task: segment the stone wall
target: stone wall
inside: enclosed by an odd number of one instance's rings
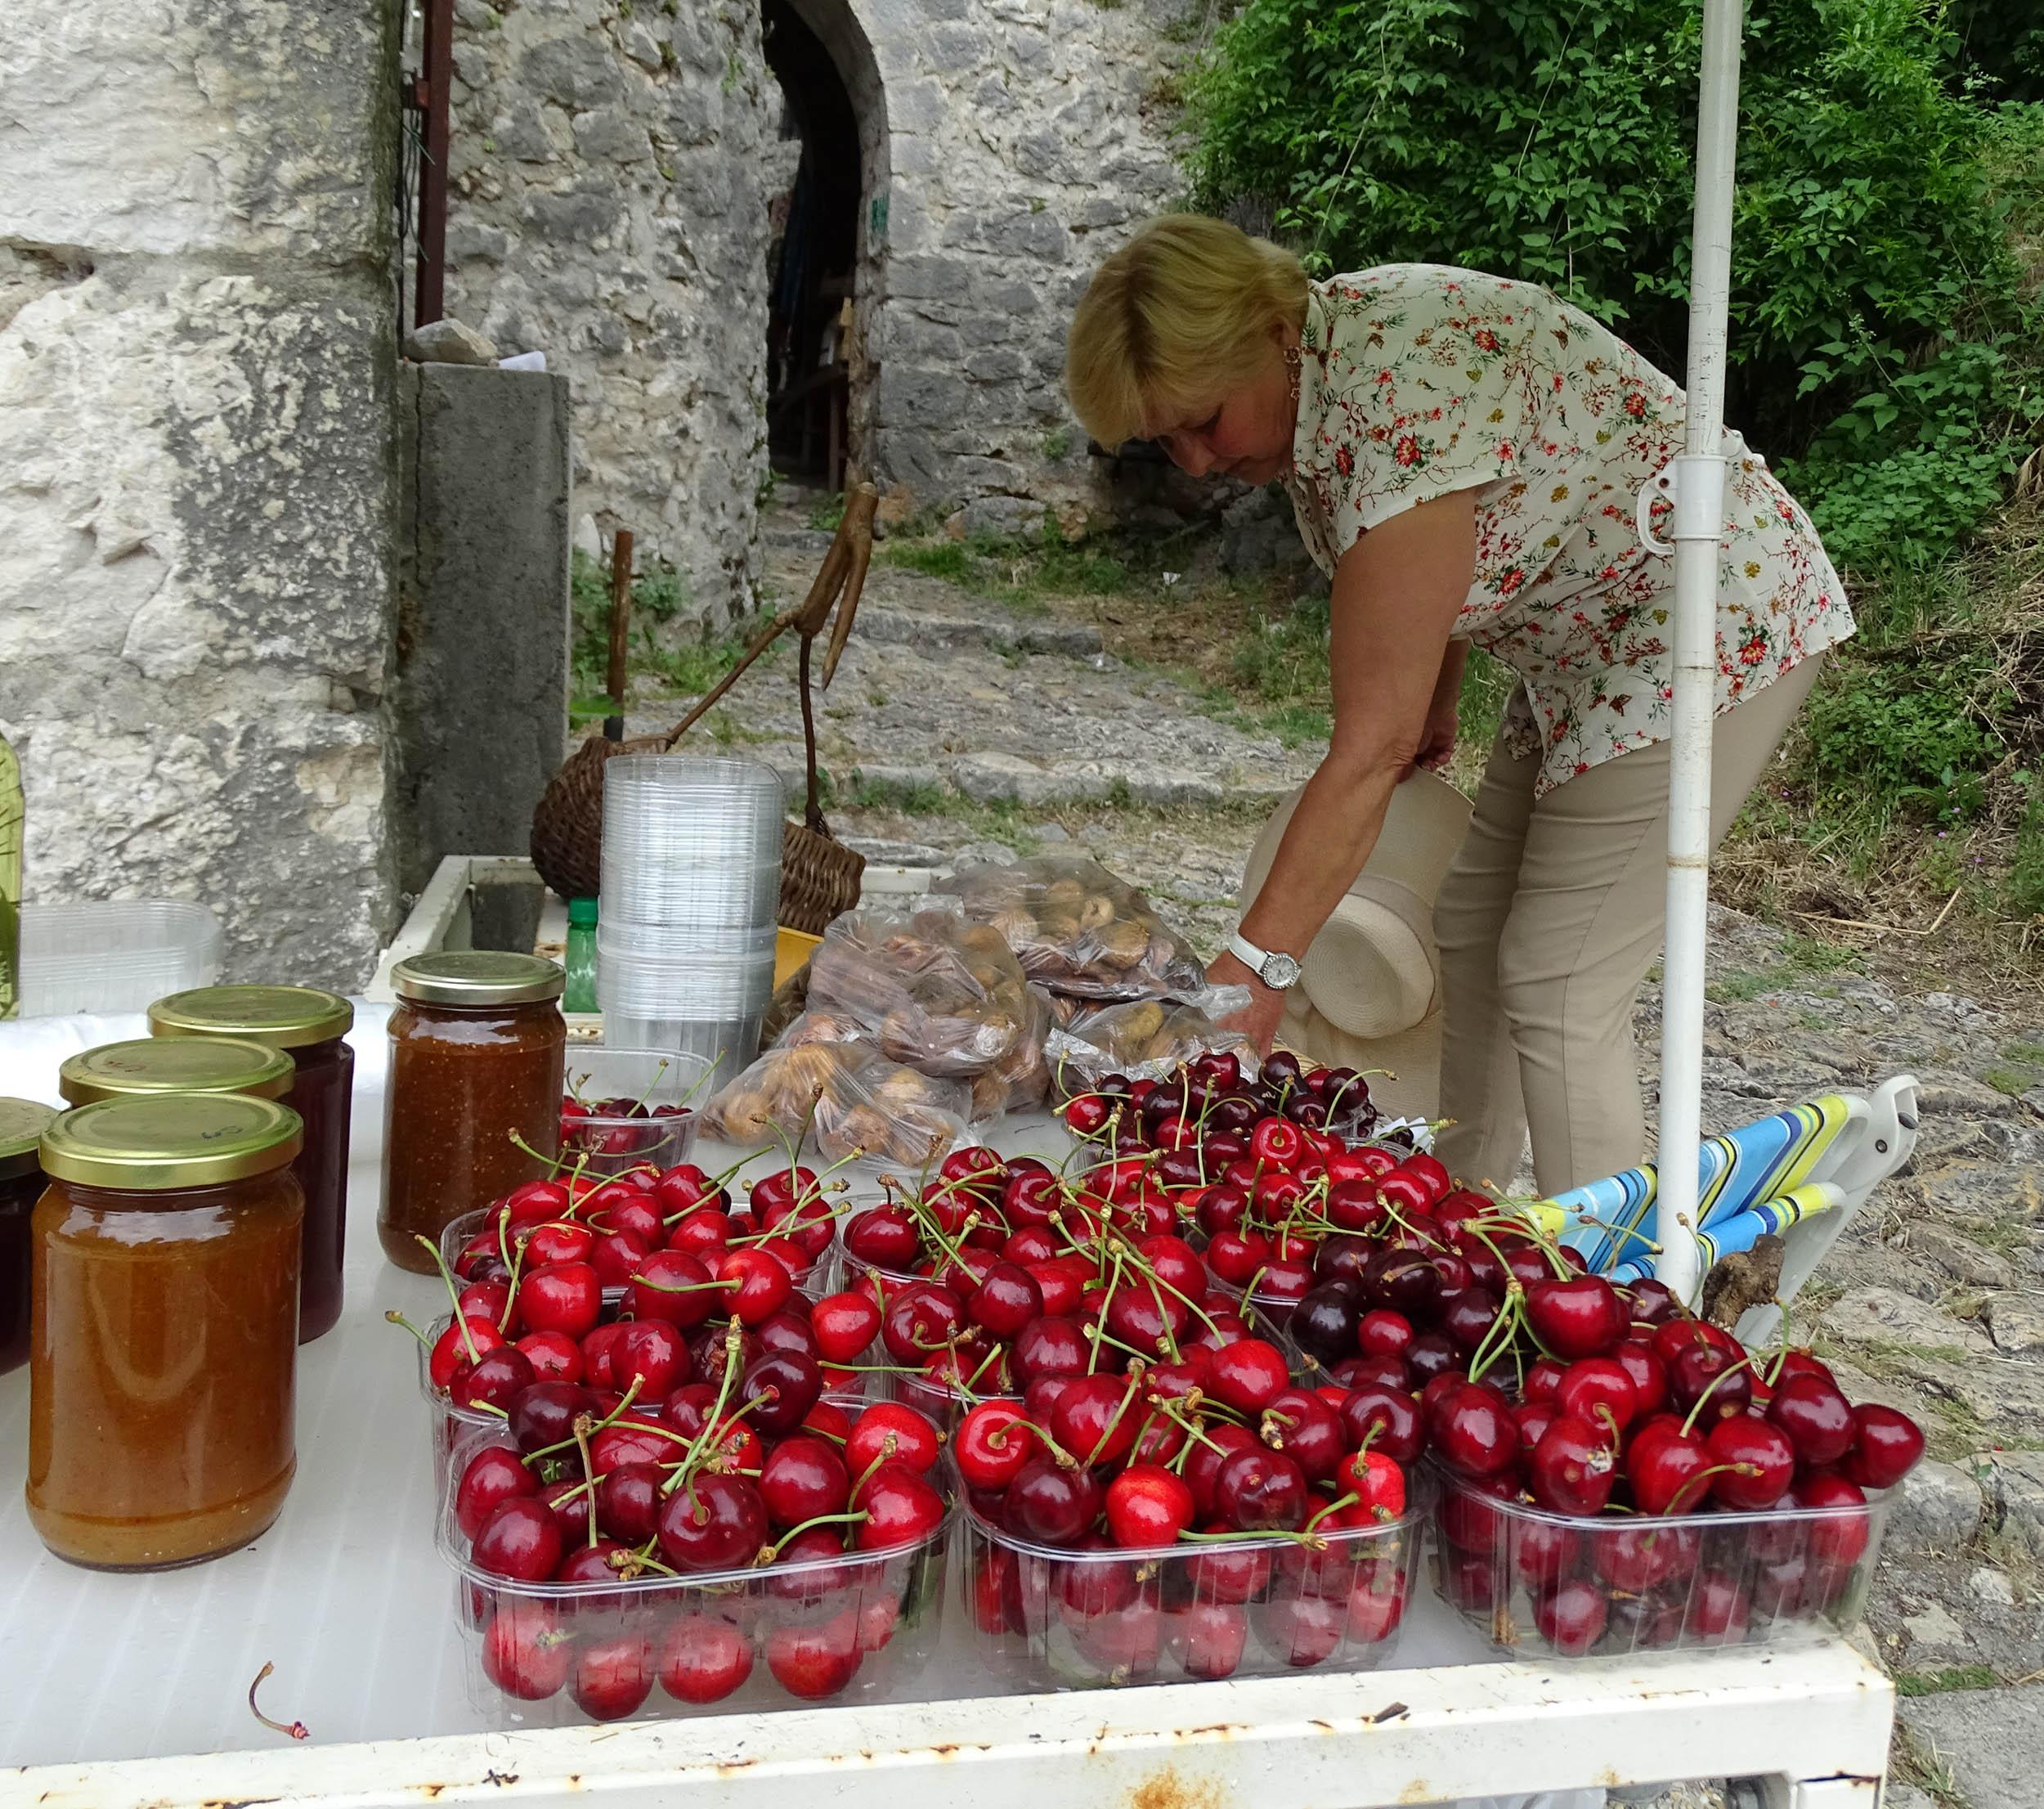
[[[578,509],[634,530],[642,552],[673,562],[688,579],[698,615],[722,620],[756,600],[756,498],[765,473],[762,433],[768,150],[782,109],[762,58],[757,4],[691,0],[458,0],[448,304],[505,351],[540,349],[575,381]],[[1092,266],[1136,221],[1164,205],[1179,185],[1159,77],[1172,55],[1159,35],[1183,0],[789,0],[834,61],[858,123],[864,183],[851,426],[854,460],[917,512],[956,510],[962,529],[1034,532],[1053,510],[1068,528],[1114,509],[1061,396],[1065,323]]]
[[[639,558],[667,559],[684,576],[697,614],[720,622],[752,608],[758,583],[757,497],[765,477],[764,409],[766,202],[762,155],[782,110],[762,60],[758,7],[739,0],[515,0],[500,9],[482,0],[457,0],[448,254],[447,310],[486,332],[502,353],[539,349],[573,382],[577,509],[634,532]]]
[[[396,113],[392,0],[13,0],[0,49],[0,727],[22,753],[28,800],[28,897],[32,903],[131,896],[201,899],[226,922],[231,976],[356,985],[395,922],[397,897],[384,805],[391,737],[384,699],[392,637],[393,305],[388,265]]]
[[[1141,219],[1161,209],[1181,185],[1169,140],[1170,108],[1159,106],[1162,25],[1178,9],[1161,0],[1105,7],[1091,0],[858,0],[877,54],[886,92],[894,181],[887,214],[887,294],[873,350],[880,363],[875,466],[883,483],[907,484],[918,508],[966,503],[959,524],[968,531],[1033,533],[1051,510],[1069,530],[1108,505],[1062,393],[1065,331],[1093,267]]]

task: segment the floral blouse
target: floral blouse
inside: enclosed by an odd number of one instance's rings
[[[1477,487],[1476,571],[1454,631],[1514,667],[1524,680],[1502,731],[1514,753],[1541,756],[1535,796],[1606,760],[1670,735],[1674,559],[1647,553],[1636,531],[1636,498],[1643,484],[1682,451],[1684,393],[1602,325],[1542,288],[1443,266],[1392,265],[1310,285],[1290,490],[1304,542],[1325,572],[1372,527],[1419,502]],[[1727,433],[1727,522],[1719,570],[1717,708],[1721,712],[1854,630],[1842,586],[1806,515],[1737,434]],[[1657,499],[1652,518],[1665,540],[1670,505]]]

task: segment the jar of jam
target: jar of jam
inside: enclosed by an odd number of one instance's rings
[[[217,1555],[254,1539],[274,1522],[292,1482],[301,1195],[290,1167],[303,1144],[298,1115],[276,1102],[228,1093],[115,1098],[61,1115],[43,1134],[40,1160],[48,1183],[33,1213],[28,1515],[44,1543],[60,1557],[93,1569],[164,1569]]]
[[[291,1086],[294,1071],[289,1056],[254,1042],[233,1039],[176,1041],[147,1038],[101,1046],[68,1057],[59,1068],[58,1089],[63,1098],[76,1106],[119,1098],[186,1093],[239,1093],[270,1100],[281,1100]]]
[[[32,1210],[44,1187],[39,1161],[39,1141],[56,1113],[55,1109],[36,1102],[0,1096],[0,1374],[19,1367],[28,1355],[30,1297],[30,1230]]]
[[[289,1057],[295,1073],[283,1099],[304,1121],[304,1146],[294,1169],[306,1200],[298,1338],[308,1343],[332,1328],[342,1311],[354,1053],[344,1039],[353,1022],[353,1008],[346,999],[326,990],[282,985],[233,985],[193,989],[157,1001],[148,1010],[152,1034],[155,1038],[235,1039],[258,1043]]]
[[[390,977],[399,1003],[390,1020],[382,1199],[378,1228],[385,1254],[399,1268],[429,1274],[437,1269],[430,1249],[450,1221],[549,1171],[558,1148],[567,1032],[558,1004],[566,980],[560,965],[541,958],[509,952],[472,950],[413,957],[396,963]]]

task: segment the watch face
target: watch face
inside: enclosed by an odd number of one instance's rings
[[[1277,990],[1287,990],[1300,977],[1301,965],[1296,958],[1286,954],[1278,953],[1271,955],[1266,960],[1260,976],[1266,986]]]

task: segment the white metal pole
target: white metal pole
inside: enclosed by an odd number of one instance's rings
[[[1697,1207],[1710,832],[1712,729],[1717,665],[1716,629],[1718,568],[1724,521],[1723,420],[1742,0],[1705,0],[1692,266],[1685,448],[1674,470],[1675,613],[1656,1218],[1661,1248],[1656,1272],[1682,1298],[1693,1301],[1701,1283],[1700,1252],[1693,1239]]]

